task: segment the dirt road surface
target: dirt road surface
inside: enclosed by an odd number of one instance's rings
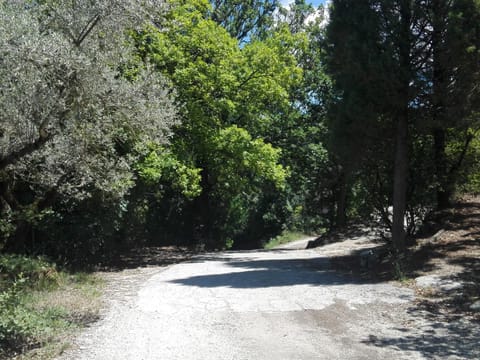
[[[197,256],[189,261],[167,267],[149,267],[117,273],[111,277],[106,297],[106,305],[102,320],[94,324],[79,336],[72,348],[61,359],[138,360],[163,359],[201,360],[322,359],[467,359],[480,358],[478,346],[479,328],[461,322],[443,324],[414,307],[414,291],[397,283],[368,281],[334,271],[330,265],[330,256],[345,254],[352,249],[367,248],[373,245],[367,239],[357,239],[309,250],[301,250],[303,244],[296,242],[293,247],[266,251],[227,252]]]

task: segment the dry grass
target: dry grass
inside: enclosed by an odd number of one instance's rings
[[[20,347],[13,349],[6,354],[0,355],[0,359],[17,359],[26,360],[39,359],[46,360],[55,358],[67,349],[74,335],[85,326],[99,319],[99,315],[102,305],[101,295],[104,282],[98,276],[89,274],[72,274],[59,273],[59,282],[58,287],[41,290],[28,291],[23,294],[22,305],[32,316],[41,319],[38,323],[36,336]]]
[[[83,287],[76,287],[68,286],[68,287],[45,293],[39,293],[34,296],[36,300],[33,308],[38,311],[44,311],[51,308],[62,309],[67,315],[68,320],[77,325],[85,325],[97,319],[101,308],[100,292],[99,288],[88,286],[88,288]]]

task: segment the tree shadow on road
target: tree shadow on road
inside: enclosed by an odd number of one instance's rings
[[[454,208],[435,213],[432,218],[417,239],[417,244],[410,250],[408,266],[406,270],[408,276],[412,278],[426,274],[432,274],[461,284],[459,288],[445,289],[418,289],[416,304],[409,309],[409,314],[420,321],[421,326],[405,326],[404,336],[396,338],[392,337],[378,337],[372,334],[365,342],[366,344],[397,349],[401,351],[412,351],[421,353],[427,359],[449,358],[460,359],[480,359],[480,313],[474,311],[469,307],[480,298],[480,238],[480,203],[477,198],[459,202]]]
[[[189,260],[199,252],[185,247],[171,246],[167,246],[155,247],[151,246],[149,247],[145,247],[133,248],[126,251],[122,251],[115,254],[111,254],[103,259],[100,259],[94,269],[107,272],[116,272],[128,269],[134,269],[144,267],[166,266]]]
[[[422,354],[424,358],[429,359],[449,358],[460,359],[480,359],[480,348],[477,341],[480,337],[480,327],[478,323],[473,324],[465,320],[461,315],[454,318],[450,316],[446,317],[438,312],[431,312],[431,309],[425,309],[423,306],[413,307],[408,311],[412,316],[423,319],[421,326],[415,325],[409,327],[407,323],[406,328],[398,329],[404,334],[399,337],[379,337],[376,335],[371,335],[362,342],[368,345],[385,348],[386,347],[404,352],[410,351]]]
[[[300,285],[311,285],[315,286],[332,285],[359,284],[366,283],[365,279],[350,274],[341,274],[330,266],[329,260],[325,257],[321,257],[305,259],[268,259],[256,260],[247,257],[241,260],[236,259],[225,262],[226,266],[232,268],[231,272],[216,274],[199,275],[181,279],[172,280],[172,283],[200,287],[226,287],[243,289],[248,288],[261,288]]]

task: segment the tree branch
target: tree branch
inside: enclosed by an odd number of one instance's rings
[[[5,169],[9,165],[16,163],[19,159],[29,154],[30,154],[39,149],[52,138],[52,134],[46,132],[42,126],[39,131],[40,135],[35,141],[26,145],[22,148],[9,154],[1,159],[0,160],[0,170]]]
[[[97,24],[100,20],[101,18],[100,14],[97,14],[91,19],[90,20],[81,32],[78,38],[75,42],[75,44],[78,48],[81,44]]]

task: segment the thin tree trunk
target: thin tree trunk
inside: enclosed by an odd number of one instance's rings
[[[442,128],[438,128],[434,130],[433,139],[434,137],[434,146],[435,166],[437,181],[438,182],[436,191],[437,205],[437,209],[444,209],[449,207],[451,203],[452,190],[449,181],[447,174],[446,165],[445,143],[446,141],[445,136],[445,132]]]
[[[27,250],[27,239],[31,233],[32,228],[30,224],[23,220],[19,220],[21,221],[17,221],[15,233],[11,239],[11,241],[6,244],[5,248],[9,251],[15,253],[25,253]]]
[[[208,245],[211,241],[211,221],[210,192],[210,187],[208,170],[205,166],[201,173],[201,181],[202,193],[194,201],[194,214],[193,233],[194,241],[199,244]]]
[[[407,179],[408,165],[408,145],[407,141],[408,135],[408,118],[406,113],[399,116],[398,121],[397,128],[396,151],[395,155],[394,174],[393,203],[392,243],[396,252],[401,254],[405,249],[405,235],[404,219],[406,208]]]
[[[347,178],[344,168],[340,172],[338,182],[339,180],[339,187],[337,199],[336,216],[335,222],[337,228],[342,228],[346,226],[346,222],[347,192]]]

